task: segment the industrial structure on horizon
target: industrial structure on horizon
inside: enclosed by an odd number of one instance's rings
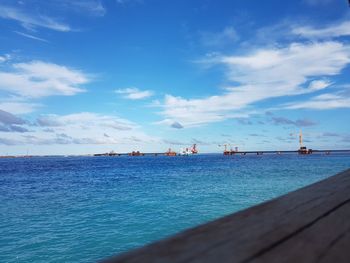
[[[311,149],[307,149],[307,147],[305,146],[303,146],[303,139],[302,130],[300,130],[299,137],[299,141],[300,147],[298,151],[299,154],[312,154],[313,150]]]
[[[313,153],[323,153],[327,154],[334,153],[350,153],[350,149],[336,150],[328,149],[322,150],[318,150],[308,149],[303,143],[303,135],[300,129],[299,136],[299,149],[295,150],[271,150],[265,151],[257,150],[243,151],[238,149],[238,147],[231,147],[231,144],[227,143],[218,145],[220,147],[224,147],[223,151],[223,155],[227,156],[234,155],[243,155],[252,154],[261,155],[265,153],[270,154],[295,153],[302,155],[309,155]],[[170,148],[165,152],[155,152],[151,153],[149,152],[145,153],[138,150],[125,153],[119,153],[112,151],[104,153],[88,154],[79,156],[86,156],[103,157],[110,156],[108,157],[121,156],[143,156],[147,155],[160,156],[184,156],[195,155],[199,153],[197,148],[197,144],[194,144],[190,147],[182,148],[178,153]],[[34,155],[30,155],[26,155],[16,156],[5,155],[7,156],[0,156],[0,158],[15,158],[20,157],[24,158],[33,157],[40,157]],[[40,156],[41,157],[54,157],[59,155],[55,155],[49,156]],[[74,156],[72,155],[68,155],[64,157]]]
[[[176,155],[185,156],[191,155],[198,154],[197,144],[193,144],[191,147],[183,148],[177,153],[170,148],[165,152],[151,153],[147,153],[147,156],[148,155],[152,155],[156,156],[160,155],[171,156],[178,156]],[[116,153],[113,151],[112,151],[108,153],[95,154],[92,156],[120,156],[124,155],[133,156],[142,156],[146,155],[146,153],[143,153],[139,151],[133,151],[129,153]]]

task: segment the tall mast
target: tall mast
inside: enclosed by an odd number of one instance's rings
[[[300,129],[299,139],[300,147],[304,146],[303,145],[302,136],[302,130]]]

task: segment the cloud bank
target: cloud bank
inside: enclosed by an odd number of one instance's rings
[[[185,126],[191,126],[224,120],[230,118],[236,117],[253,104],[268,99],[285,96],[292,96],[310,93],[326,89],[332,83],[324,78],[339,74],[350,62],[350,46],[336,41],[329,41],[325,42],[303,43],[294,43],[290,44],[286,47],[278,48],[259,49],[242,56],[214,56],[201,62],[213,65],[223,65],[226,69],[226,74],[228,81],[236,84],[231,86],[225,87],[226,92],[222,94],[200,99],[187,99],[170,95],[166,96],[164,101],[162,114],[169,120],[180,122]]]

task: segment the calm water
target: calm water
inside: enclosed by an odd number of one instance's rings
[[[242,209],[322,179],[350,167],[350,155],[314,155],[308,156],[286,155],[240,156],[202,155],[186,157],[130,157],[62,158],[0,159],[0,262],[92,262],[164,237],[184,229]]]

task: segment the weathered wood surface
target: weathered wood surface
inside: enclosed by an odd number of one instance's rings
[[[178,263],[187,262],[280,262],[323,262],[350,263],[350,169],[332,177],[256,206],[188,230],[169,238],[105,261],[107,263],[131,263],[162,262]]]

